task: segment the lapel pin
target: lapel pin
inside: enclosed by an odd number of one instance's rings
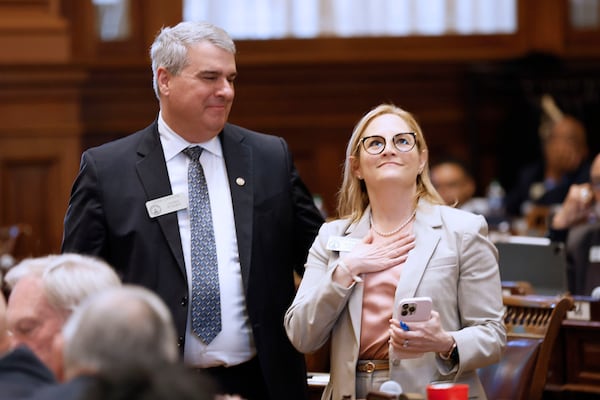
[[[241,177],[237,177],[235,181],[238,186],[244,186],[245,184],[245,179]]]

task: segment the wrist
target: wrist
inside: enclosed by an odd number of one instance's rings
[[[355,283],[359,283],[363,282],[363,279],[352,271],[346,264],[343,260],[339,259],[337,262],[337,267],[341,269],[343,271],[350,276]]]
[[[438,353],[439,357],[443,360],[447,361],[455,358],[455,354],[457,354],[457,346],[456,342],[452,336],[452,343],[448,350]]]
[[[553,216],[551,225],[553,229],[560,230],[568,228],[568,222],[563,209],[562,208]]]

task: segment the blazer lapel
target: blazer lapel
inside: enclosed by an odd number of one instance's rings
[[[362,284],[357,284],[348,302],[348,308],[356,342],[358,348],[360,345],[360,335],[362,312],[362,308],[364,285]],[[370,228],[369,218],[370,212],[370,207],[368,207],[360,220],[352,224],[351,223],[345,232],[347,237],[353,238],[361,240],[366,236]]]
[[[159,137],[157,124],[156,122],[146,129],[146,132],[137,149],[140,158],[137,164],[137,171],[141,182],[144,187],[146,194],[146,201],[164,197],[172,194],[170,182],[162,148]],[[186,275],[181,241],[177,217],[177,213],[173,212],[156,218],[161,229],[183,275]]]
[[[245,290],[247,290],[251,263],[252,236],[253,228],[254,190],[252,162],[252,149],[243,143],[244,139],[243,135],[226,125],[221,135],[222,148],[226,166],[232,200],[242,278]]]
[[[400,299],[408,297],[414,297],[422,277],[429,262],[440,239],[440,230],[438,229],[442,224],[439,212],[439,208],[422,200],[419,203],[416,218],[413,224],[413,229],[415,237],[415,247],[410,253],[403,267],[396,293],[396,299]]]

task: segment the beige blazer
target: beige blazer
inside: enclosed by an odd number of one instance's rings
[[[429,296],[433,301],[433,309],[439,312],[443,328],[452,334],[457,344],[460,361],[457,366],[442,360],[434,353],[428,353],[419,358],[390,362],[390,377],[400,383],[405,392],[425,393],[426,384],[437,381],[451,381],[470,384],[470,398],[486,399],[475,369],[498,361],[506,342],[506,332],[502,321],[503,311],[501,288],[496,248],[487,238],[487,223],[483,217],[446,206],[433,205],[421,199],[413,226],[416,244],[403,267],[395,295],[395,305],[404,297]],[[321,399],[341,399],[343,395],[351,394],[354,399],[356,366],[359,351],[363,289],[362,284],[353,284],[349,289],[333,283],[332,276],[340,252],[326,249],[329,237],[343,236],[360,239],[366,235],[370,227],[368,210],[360,220],[352,225],[346,220],[337,220],[323,225],[309,253],[304,276],[293,303],[285,314],[285,328],[292,343],[300,352],[309,353],[319,349],[331,336],[330,381]]]

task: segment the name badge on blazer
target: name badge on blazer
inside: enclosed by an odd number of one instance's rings
[[[185,209],[188,207],[188,200],[186,195],[182,193],[178,193],[151,200],[145,203],[150,218],[154,218],[170,213]]]
[[[356,244],[360,242],[360,239],[346,237],[340,236],[330,236],[327,242],[326,249],[329,250],[343,252],[347,252],[351,251]]]

